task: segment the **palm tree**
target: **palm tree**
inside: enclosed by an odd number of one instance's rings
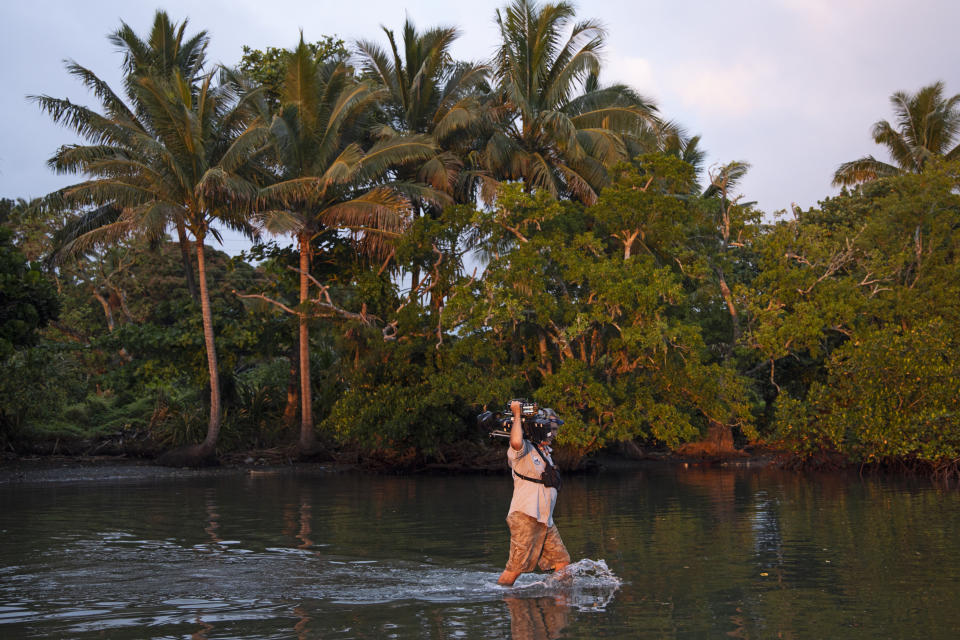
[[[286,79],[281,88],[280,108],[269,127],[275,155],[273,165],[278,173],[275,182],[260,191],[260,203],[268,229],[295,233],[299,251],[299,331],[301,422],[299,446],[307,454],[314,446],[309,358],[310,274],[313,243],[319,234],[332,229],[347,227],[362,232],[364,250],[374,255],[384,249],[383,234],[399,234],[409,207],[409,199],[404,193],[428,198],[430,194],[414,185],[386,185],[383,180],[391,169],[403,163],[423,162],[435,156],[435,146],[429,137],[387,137],[365,151],[361,145],[368,133],[372,112],[382,94],[368,83],[356,81],[348,67],[341,62],[317,63],[302,39],[289,60]]]
[[[133,233],[161,238],[170,224],[180,223],[194,238],[205,347],[210,381],[210,414],[207,435],[202,443],[184,450],[177,462],[198,463],[214,455],[221,424],[220,384],[205,264],[205,241],[209,234],[218,237],[214,221],[236,228],[245,228],[248,208],[256,194],[257,165],[251,161],[266,139],[262,128],[252,126],[249,104],[257,94],[240,94],[240,82],[224,69],[219,84],[214,86],[212,72],[195,84],[175,67],[169,76],[142,74],[128,79],[127,90],[135,107],[128,107],[110,87],[86,70],[72,64],[68,69],[81,76],[100,100],[104,113],[64,100],[41,95],[33,98],[58,124],[69,126],[89,143],[62,146],[48,162],[57,172],[87,175],[87,180],[65,188],[50,197],[62,206],[89,210],[107,217],[74,236],[66,250],[81,251],[95,244],[108,244]]]
[[[833,180],[834,186],[847,186],[905,173],[921,173],[930,158],[942,157],[948,160],[960,159],[960,139],[960,94],[944,99],[944,86],[941,81],[920,89],[915,95],[900,91],[893,94],[890,99],[896,118],[895,126],[884,119],[874,124],[872,134],[875,142],[888,148],[893,164],[887,163],[868,156],[842,164],[835,173]]]
[[[121,22],[121,27],[107,38],[124,54],[124,64],[126,95],[133,105],[138,117],[145,117],[143,110],[137,106],[137,79],[144,76],[170,78],[175,71],[191,85],[197,85],[206,63],[206,52],[209,42],[209,35],[204,29],[187,39],[185,35],[188,19],[178,24],[172,22],[166,12],[159,10],[155,13],[153,25],[146,40],[142,39],[126,22]],[[199,296],[190,257],[190,243],[183,223],[175,220],[173,225],[176,230],[188,290],[195,301],[199,304]]]
[[[397,175],[402,180],[427,184],[461,202],[472,201],[478,184],[487,178],[486,171],[464,170],[469,154],[488,121],[485,113],[488,67],[480,64],[454,61],[450,53],[451,46],[461,33],[454,27],[436,27],[420,33],[410,19],[404,23],[399,44],[393,31],[382,27],[389,43],[389,52],[369,40],[356,42],[360,65],[365,77],[373,79],[387,94],[383,104],[387,124],[378,132],[385,137],[400,134],[421,134],[431,136],[440,152],[424,162],[410,163],[397,168]],[[412,202],[414,218],[426,213],[435,216],[438,212],[423,201]],[[421,265],[414,265],[411,271],[411,290],[418,288]]]
[[[700,196],[705,200],[715,200],[717,215],[714,226],[718,229],[717,246],[713,268],[721,294],[731,319],[732,332],[729,350],[725,357],[729,357],[741,334],[739,313],[725,273],[724,264],[724,257],[733,246],[743,246],[738,239],[730,238],[734,225],[734,206],[751,207],[754,202],[740,203],[739,196],[733,198],[732,194],[749,170],[751,164],[741,161],[733,161],[710,170],[710,183]]]
[[[523,179],[528,189],[545,189],[555,195],[569,195],[589,204],[595,201],[597,192],[607,181],[606,167],[628,156],[621,134],[636,132],[646,124],[656,122],[654,104],[628,87],[616,84],[602,89],[596,81],[605,34],[601,24],[591,20],[573,24],[566,39],[563,34],[576,16],[573,6],[565,2],[539,5],[531,0],[515,0],[496,16],[502,40],[494,60],[494,76],[507,113],[500,130],[492,135],[484,151],[487,164],[496,175],[509,179]]]
[[[486,85],[487,67],[481,64],[453,61],[449,49],[461,33],[454,27],[436,27],[420,33],[408,18],[402,30],[402,52],[393,31],[383,28],[390,46],[389,54],[370,40],[356,43],[362,70],[366,76],[374,79],[388,93],[384,103],[389,130],[381,130],[381,135],[389,136],[397,133],[430,135],[442,151],[425,162],[406,171],[407,177],[449,193],[453,190],[453,181],[463,163],[458,156],[471,137],[479,133],[483,116],[480,102],[480,93]]]

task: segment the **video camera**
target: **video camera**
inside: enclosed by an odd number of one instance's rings
[[[539,408],[537,404],[531,401],[523,399],[517,399],[508,402],[505,410],[499,412],[485,411],[479,415],[477,419],[478,425],[489,431],[490,437],[498,437],[509,438],[513,416],[510,406],[515,400],[521,403],[521,421],[524,438],[535,443],[544,442],[555,437],[559,428],[564,423],[551,408]]]

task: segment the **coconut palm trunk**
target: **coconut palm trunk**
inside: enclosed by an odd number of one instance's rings
[[[302,453],[306,453],[312,450],[315,443],[314,428],[312,415],[311,378],[310,370],[308,314],[306,310],[309,294],[310,247],[309,234],[305,232],[300,232],[298,238],[300,257],[299,261],[300,271],[300,285],[299,300],[300,304],[299,325],[299,342],[301,413],[301,424],[299,446]]]
[[[204,458],[213,456],[221,427],[221,402],[219,374],[215,343],[212,313],[206,275],[204,247],[204,240],[202,236],[196,239],[199,289],[201,305],[202,322],[209,374],[210,392],[210,413],[207,434],[204,440],[199,447],[198,453]]]
[[[189,240],[187,236],[186,230],[182,222],[178,221],[175,224],[178,236],[178,240],[185,277],[189,293],[195,302],[199,302],[199,295],[194,277],[194,273],[190,257],[190,253]]]
[[[289,357],[290,366],[289,367],[286,400],[282,420],[285,427],[293,427],[298,418],[300,401],[299,394],[300,383],[299,350],[299,343],[292,345],[290,350]]]

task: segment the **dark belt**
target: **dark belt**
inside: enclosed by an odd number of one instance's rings
[[[544,484],[544,480],[540,479],[531,478],[523,475],[515,471],[512,472],[520,478],[527,481],[536,483],[540,484]]]

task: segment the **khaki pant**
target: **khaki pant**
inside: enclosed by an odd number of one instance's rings
[[[542,570],[551,570],[559,564],[570,563],[570,557],[555,525],[549,526],[521,512],[514,511],[508,515],[507,522],[511,532],[510,554],[506,567],[507,571],[526,573],[538,566]]]

